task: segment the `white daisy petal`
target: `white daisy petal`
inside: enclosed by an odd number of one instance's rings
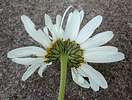
[[[92,35],[96,28],[98,28],[102,21],[102,16],[99,15],[95,17],[91,20],[82,28],[77,37],[76,41],[79,43],[83,43],[85,41]]]
[[[64,21],[64,19],[67,13],[72,7],[73,6],[69,6],[65,11],[62,18],[60,26],[61,28]]]
[[[112,39],[114,35],[112,31],[107,31],[99,33],[91,38],[90,38],[85,42],[81,44],[81,47],[85,49],[91,48],[94,47],[100,46],[105,44]]]
[[[38,71],[38,75],[39,73],[40,77],[44,77],[42,75],[45,70],[46,70],[47,66],[46,64],[42,64]]]
[[[93,81],[95,80],[93,79],[84,71],[79,67],[77,70],[78,70],[78,73],[84,77],[88,77],[90,83],[90,87],[95,91],[98,91],[99,89],[99,85],[95,83],[97,82]]]
[[[108,86],[107,82],[104,77],[101,73],[95,70],[96,74],[100,80],[100,82],[98,83],[101,87],[105,89],[109,87]],[[94,69],[93,68],[93,70],[94,70]]]
[[[8,52],[7,57],[9,58],[13,58],[24,57],[33,55],[38,56],[42,56],[47,52],[45,50],[39,47],[31,46],[27,46],[29,47],[23,47],[12,50]]]
[[[45,25],[50,29],[52,29],[53,25],[51,18],[49,15],[45,14]]]
[[[71,18],[69,18],[66,25],[65,34],[67,34],[68,38],[72,39],[70,40],[75,40],[76,36],[77,37],[80,26],[80,14],[78,10],[74,10],[73,15],[72,13],[72,17],[70,14]]]
[[[106,52],[118,52],[118,48],[111,46],[100,46],[102,47],[98,47],[90,48],[86,49],[85,52],[99,52],[97,51]]]
[[[72,11],[71,13],[69,13],[67,21],[67,25],[68,25],[69,22],[70,24],[70,21],[73,15]],[[67,26],[67,27],[68,27],[69,26]]]
[[[45,15],[45,24],[48,28],[52,35],[53,40],[56,40],[56,36],[55,33],[56,33],[54,29],[54,25],[53,24],[50,16],[46,14]]]
[[[78,66],[77,70],[80,75],[84,77],[88,77],[88,75],[79,67]]]
[[[56,31],[56,34],[57,38],[63,38],[64,30],[63,30],[61,25],[62,17],[63,16],[57,15],[56,18],[56,25],[55,23],[54,27]]]
[[[19,64],[26,65],[30,65],[34,63],[39,63],[44,61],[44,58],[13,58],[12,61],[18,63]]]
[[[52,35],[53,41],[55,41],[59,38],[62,38],[63,34],[63,30],[61,26],[60,27],[61,18],[59,17],[62,17],[58,15],[56,19],[56,24],[53,25],[52,21],[50,17],[50,15],[49,17],[46,13],[45,16],[45,23]]]
[[[22,14],[21,19],[27,32],[30,33],[35,33],[36,31],[34,23],[32,22],[30,18],[25,15],[23,15]]]
[[[105,63],[116,62],[124,59],[124,54],[120,52],[113,52],[107,51],[109,52],[96,51],[98,52],[91,52],[87,53],[89,52],[85,53],[84,51],[84,57],[85,61],[93,63]]]
[[[43,29],[44,33],[47,33],[45,34],[49,35],[49,33],[47,28],[46,25]]]
[[[40,64],[36,63],[38,64],[34,64],[28,67],[25,73],[23,74],[22,79],[24,81],[28,79],[37,69],[38,68],[40,67]]]
[[[74,82],[80,86],[84,88],[89,88],[90,86],[88,82],[79,74],[75,68],[71,68],[72,77]]]
[[[48,28],[45,26],[43,29],[44,32],[49,38],[50,39],[52,40],[52,37],[49,35]]]
[[[80,70],[84,71],[87,76],[88,77],[90,82],[90,87],[92,85],[92,83],[94,88],[95,87],[96,87],[95,91],[97,89],[98,90],[97,86],[98,87],[99,86],[105,89],[105,88],[109,87],[108,86],[107,82],[101,73],[97,71],[89,65],[87,64],[83,64],[80,68]],[[94,83],[95,83],[94,85],[93,83]]]
[[[102,74],[95,70],[96,69],[90,68],[88,66],[89,72],[86,73],[89,74],[89,78],[90,76],[89,81],[91,81],[91,82],[90,85],[93,85],[91,83],[95,83],[94,86],[96,87],[99,86],[105,89],[106,88],[108,87],[107,83],[105,79]],[[85,69],[86,71],[86,68]],[[91,78],[91,79],[90,80],[90,78]],[[95,85],[96,85],[97,86],[95,86]]]
[[[90,84],[90,86],[95,92],[99,91],[99,85],[97,84],[96,83],[94,79],[89,78]]]
[[[56,24],[59,29],[61,23],[62,17],[63,16],[57,15],[56,18]]]
[[[63,37],[63,34],[64,32],[62,28],[57,26],[57,25],[58,24],[54,25],[54,32],[57,34],[55,34],[57,39],[59,39]],[[54,38],[54,40],[55,40],[55,39]]]
[[[50,44],[51,42],[49,38],[47,37],[49,36],[47,36],[40,30],[37,31],[35,28],[35,26],[32,22],[27,16],[23,15],[22,14],[21,19],[27,32],[34,40],[38,42],[42,45],[47,48]]]
[[[43,31],[39,29],[36,34],[33,34],[32,37],[34,37],[35,40],[41,44],[46,48],[47,48],[51,45],[51,41],[48,36],[44,33],[43,32]]]
[[[68,22],[69,24],[72,17],[73,13],[71,12],[68,16],[66,27],[68,27]],[[68,34],[64,33],[64,39],[67,40],[70,36],[70,34]]]
[[[84,15],[84,11],[82,9],[80,12],[80,24],[82,22]]]

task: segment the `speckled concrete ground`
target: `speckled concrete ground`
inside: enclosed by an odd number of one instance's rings
[[[6,57],[7,52],[12,49],[19,47],[31,45],[38,45],[33,41],[32,41],[27,34],[19,17],[23,14],[29,15],[34,22],[35,22],[38,27],[42,27],[44,24],[44,14],[47,13],[55,19],[55,14],[63,14],[64,10],[67,8],[70,3],[66,3],[65,1],[61,0],[0,0],[0,100],[56,100],[58,94],[59,82],[60,70],[59,65],[55,65],[51,67],[44,73],[44,77],[40,78],[36,72],[31,78],[29,78],[26,82],[22,82],[21,79],[22,75],[26,69],[24,66],[18,65],[12,62],[8,59]],[[115,35],[113,39],[107,44],[119,47],[120,51],[124,52],[126,56],[126,59],[120,62],[109,64],[92,64],[94,68],[99,70],[105,77],[109,84],[109,88],[105,90],[102,89],[98,92],[94,92],[90,89],[85,89],[81,88],[75,84],[72,80],[70,70],[68,74],[68,79],[65,100],[132,100],[132,41],[132,1],[130,0],[75,0],[78,1],[74,3],[75,6],[79,6],[79,8],[83,8],[85,12],[85,18],[82,25],[86,24],[91,18],[99,14],[103,16],[104,20],[100,28],[96,32],[102,31],[109,30],[113,31]]]

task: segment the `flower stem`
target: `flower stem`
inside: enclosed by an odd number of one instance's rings
[[[61,73],[60,80],[61,78],[60,83],[59,93],[58,100],[64,100],[65,92],[66,79],[67,75],[67,64],[68,58],[66,54],[62,54],[60,58],[61,68]]]

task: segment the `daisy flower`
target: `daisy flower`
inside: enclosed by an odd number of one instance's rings
[[[59,60],[61,64],[61,74],[60,91],[59,98],[61,98],[57,100],[63,100],[64,96],[60,96],[64,93],[65,87],[65,82],[66,78],[67,68],[68,66],[71,70],[71,74],[74,82],[80,86],[84,88],[91,88],[95,91],[98,91],[100,87],[104,89],[106,89],[108,86],[106,81],[102,74],[96,70],[91,66],[87,63],[107,63],[116,62],[124,59],[124,54],[120,52],[119,53],[117,48],[112,46],[104,46],[107,42],[111,40],[114,36],[112,31],[107,31],[99,33],[98,33],[94,36],[92,36],[93,32],[99,27],[103,19],[101,15],[99,15],[90,20],[80,31],[80,26],[84,16],[84,11],[82,10],[80,11],[76,9],[73,11],[69,13],[66,25],[65,25],[63,29],[63,22],[68,11],[71,7],[68,7],[65,12],[63,16],[57,15],[56,17],[56,21],[57,22],[53,23],[49,15],[45,14],[45,26],[42,31],[42,29],[35,30],[35,24],[25,15],[21,15],[21,19],[27,32],[32,38],[43,46],[43,48],[34,46],[30,46],[19,48],[9,51],[7,56],[14,62],[28,66],[27,70],[26,71],[22,77],[23,82],[27,79],[38,69],[38,73],[42,78],[42,74],[48,66],[55,63]],[[87,81],[85,78],[86,76],[88,79]]]

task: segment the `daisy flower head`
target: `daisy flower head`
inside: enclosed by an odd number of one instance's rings
[[[42,31],[42,29],[35,30],[35,24],[25,15],[21,15],[21,19],[28,34],[32,38],[43,46],[43,48],[38,47],[34,46],[29,46],[15,49],[8,52],[8,58],[11,58],[13,62],[29,66],[26,71],[22,77],[23,82],[27,79],[38,69],[38,73],[42,78],[42,74],[45,69],[50,65],[55,63],[59,60],[61,63],[61,75],[65,74],[63,78],[61,78],[62,80],[66,78],[67,67],[70,67],[73,80],[75,83],[84,88],[89,88],[91,87],[94,91],[98,91],[99,87],[104,88],[104,89],[108,87],[107,83],[105,79],[101,73],[96,70],[91,66],[87,63],[107,63],[116,62],[124,59],[124,54],[120,52],[119,53],[117,48],[112,46],[104,46],[107,42],[111,40],[114,36],[112,31],[107,31],[99,33],[98,33],[94,36],[92,36],[93,32],[99,27],[103,19],[101,15],[99,15],[90,20],[81,30],[80,26],[84,16],[84,11],[82,10],[80,11],[76,9],[69,13],[68,18],[66,24],[63,29],[63,27],[62,26],[66,15],[68,11],[71,7],[68,7],[65,12],[63,16],[57,15],[56,17],[56,21],[57,22],[53,23],[50,16],[46,14],[45,15],[45,25]],[[89,81],[84,78],[84,77],[88,77]]]

